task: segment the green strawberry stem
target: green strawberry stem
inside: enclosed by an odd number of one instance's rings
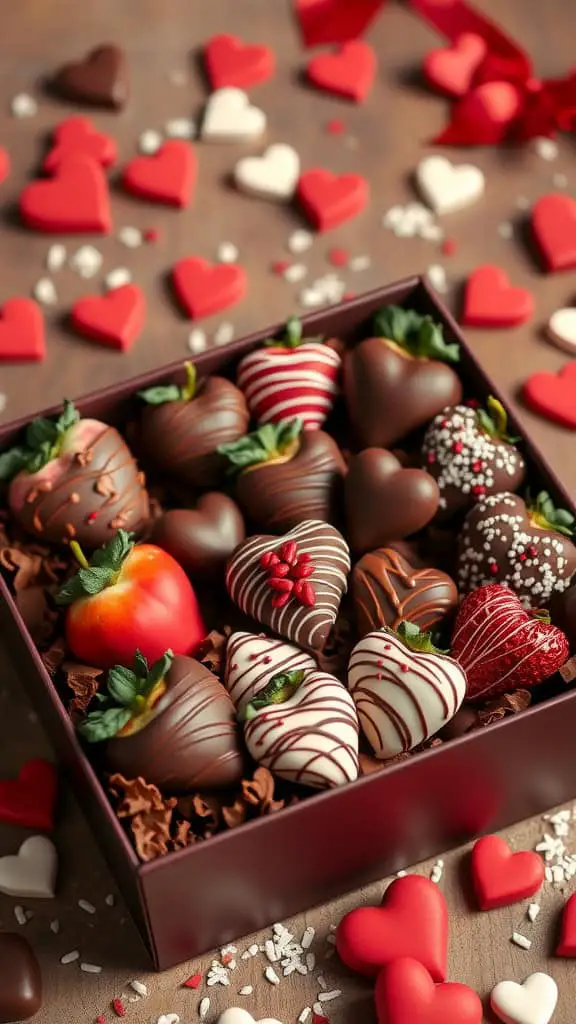
[[[302,432],[303,422],[301,418],[297,417],[289,420],[283,420],[278,423],[265,424],[253,432],[244,436],[233,442],[221,445],[217,448],[217,452],[227,458],[230,462],[229,473],[236,474],[253,466],[262,465],[280,458],[292,457],[297,452],[299,439]]]
[[[246,707],[242,716],[244,721],[249,721],[255,717],[259,709],[273,705],[285,703],[292,697],[304,680],[305,674],[301,669],[288,672],[279,673],[271,678],[267,685]]]
[[[503,441],[509,444],[516,444],[521,438],[512,436],[508,434],[508,420],[507,413],[502,403],[492,396],[487,399],[487,410],[480,408],[477,411],[477,419],[480,426],[485,433],[492,439],[498,441]]]
[[[73,541],[70,546],[80,567],[76,574],[64,583],[56,595],[56,603],[64,606],[86,597],[95,595],[118,581],[123,564],[131,553],[134,547],[133,535],[120,528],[110,542],[94,552],[89,562],[77,543]]]
[[[0,455],[0,480],[10,480],[18,473],[24,470],[31,474],[39,471],[48,463],[59,456],[66,434],[80,420],[80,415],[71,401],[64,400],[62,415],[56,420],[38,417],[31,422],[27,428],[23,445],[15,446],[4,453]]]
[[[445,342],[442,325],[435,323],[430,315],[422,315],[413,310],[392,305],[384,307],[376,313],[374,320],[374,329],[378,336],[394,342],[414,358],[432,359],[455,363],[459,361],[460,353],[458,344]]]
[[[550,614],[547,609],[533,609],[530,613],[532,618],[536,619],[543,624],[548,625],[551,623],[551,618]]]
[[[145,657],[137,649],[132,670],[118,664],[109,671],[106,684],[106,693],[96,695],[101,708],[87,713],[78,727],[78,732],[89,742],[100,742],[112,738],[122,731],[131,719],[140,716],[150,705],[150,701],[164,680],[172,664],[174,656],[173,651],[169,649],[150,668]]]
[[[82,569],[90,569],[89,563],[78,542],[74,541],[70,541],[70,548],[76,560]]]
[[[145,390],[138,392],[138,396],[149,405],[162,405],[170,402],[181,401],[187,402],[192,400],[196,396],[197,382],[197,375],[195,367],[191,362],[186,362],[184,365],[186,376],[186,383],[181,387],[174,385],[155,386]]]
[[[396,634],[408,649],[415,652],[436,654],[439,655],[446,654],[449,652],[441,650],[434,645],[432,641],[432,634],[428,632],[421,632],[418,626],[403,619],[397,627]]]
[[[303,336],[303,333],[301,321],[296,317],[291,317],[286,321],[285,334],[280,339],[270,338],[264,342],[264,347],[271,347],[289,349],[293,349],[297,348],[306,340]],[[307,340],[313,340],[320,343],[324,340],[320,337]]]
[[[548,530],[562,534],[568,537],[572,537],[575,531],[576,519],[571,513],[564,509],[557,508],[547,492],[541,490],[533,503],[528,493],[526,499],[530,521],[537,527],[544,530]]]

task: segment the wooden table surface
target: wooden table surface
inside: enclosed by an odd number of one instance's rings
[[[574,296],[571,275],[543,276],[525,243],[523,197],[530,201],[558,187],[553,176],[565,174],[572,189],[572,141],[561,139],[557,160],[545,162],[532,147],[505,151],[488,148],[446,155],[475,161],[487,174],[487,197],[475,207],[444,219],[445,233],[456,241],[455,255],[444,257],[437,243],[395,237],[380,224],[388,207],[414,199],[410,178],[427,140],[443,125],[448,105],[414,83],[423,55],[439,41],[436,35],[393,2],[368,34],[379,57],[378,81],[368,102],[358,108],[309,91],[298,79],[305,60],[285,0],[211,0],[210,4],[182,0],[144,0],[121,4],[113,0],[81,5],[77,0],[20,0],[2,20],[2,82],[1,141],[11,155],[13,170],[0,192],[5,214],[0,237],[0,301],[27,293],[44,273],[44,259],[52,239],[22,231],[14,216],[14,204],[26,179],[34,176],[49,130],[72,109],[43,96],[39,81],[56,66],[109,39],[126,47],[134,89],[128,108],[121,115],[94,114],[96,124],[116,136],[121,163],[135,154],[139,134],[172,118],[198,115],[207,92],[196,56],[203,40],[221,30],[273,45],[279,62],[275,80],[254,90],[253,99],[269,116],[268,140],[293,143],[305,168],[318,164],[337,171],[359,171],[369,178],[373,201],[363,216],[323,238],[301,257],[311,281],[330,270],[326,255],[334,245],[373,260],[363,272],[339,271],[350,291],[358,292],[441,263],[449,276],[449,301],[456,309],[464,276],[478,264],[492,261],[508,270],[514,283],[532,289],[538,310],[533,325],[506,332],[468,332],[480,356],[515,405],[519,385],[533,369],[557,369],[566,358],[543,339],[541,329],[555,308],[569,304]],[[189,254],[213,258],[219,242],[233,241],[249,274],[250,292],[245,303],[204,325],[210,335],[224,319],[240,334],[295,312],[299,288],[270,273],[271,262],[287,258],[286,239],[301,222],[296,212],[237,195],[225,182],[238,157],[261,146],[198,144],[199,180],[195,205],[182,213],[138,203],[113,190],[114,233],[109,238],[65,240],[70,254],[85,240],[97,245],[105,260],[96,281],[84,282],[69,268],[54,275],[59,304],[48,313],[48,358],[43,365],[0,367],[0,393],[7,399],[0,423],[185,355],[190,325],[180,317],[167,293],[165,275],[176,259]],[[185,1022],[196,1019],[199,999],[210,991],[209,1024],[229,1005],[244,1005],[257,1017],[274,1016],[287,1024],[318,997],[318,972],[343,995],[328,1006],[333,1024],[373,1019],[369,984],[351,976],[331,957],[326,935],[345,909],[379,897],[383,883],[302,916],[292,923],[298,936],[310,922],[316,929],[317,971],[306,977],[292,976],[275,989],[263,979],[264,958],[239,962],[230,987],[187,991],[178,985],[197,969],[205,971],[210,957],[159,976],[146,976],[138,936],[119,899],[111,909],[104,899],[114,888],[78,808],[65,792],[56,839],[61,857],[60,888],[55,903],[24,902],[33,915],[24,928],[43,961],[46,995],[39,1022],[81,1024],[105,1013],[111,1021],[110,1003],[135,976],[149,985],[148,999],[127,1004],[129,1019],[144,1024],[172,1011]],[[484,997],[501,978],[521,979],[536,969],[551,971],[561,989],[557,1024],[572,1024],[576,982],[570,963],[551,958],[563,892],[548,884],[540,898],[542,911],[534,925],[527,921],[523,905],[483,915],[468,906],[461,883],[462,853],[446,855],[442,881],[451,912],[450,978],[468,982]],[[74,337],[65,330],[65,314],[76,297],[99,289],[104,272],[126,265],[148,296],[148,317],[144,335],[128,355],[109,352]],[[562,0],[480,0],[479,6],[523,43],[542,77],[564,75],[573,60],[576,7]],[[1,651],[0,712],[4,725],[0,750],[0,777],[15,773],[24,758],[45,752],[45,742],[10,668],[9,651]],[[576,460],[572,459],[574,436],[519,409],[521,419],[576,498]],[[116,232],[125,225],[159,229],[158,242],[132,250],[121,245]],[[10,100],[17,92],[30,92],[40,100],[36,117],[19,120],[9,115]],[[515,847],[531,847],[547,826],[536,820],[509,830]],[[58,958],[77,947],[83,960],[103,966],[100,975],[82,974],[77,963],[62,967]],[[0,852],[13,850],[20,837],[16,830],[1,827]],[[13,901],[0,896],[1,926],[14,927]],[[515,929],[534,940],[528,952],[509,942]],[[346,130],[339,136],[325,132],[331,118],[341,118]],[[82,897],[98,907],[93,916],[77,908]],[[501,224],[513,224],[512,238],[502,237]],[[251,996],[237,995],[247,983],[255,987]],[[57,935],[48,926],[56,919],[61,927]]]

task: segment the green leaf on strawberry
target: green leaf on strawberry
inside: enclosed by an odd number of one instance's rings
[[[301,670],[292,671],[279,673],[272,677],[266,686],[250,702],[245,708],[242,716],[244,721],[254,718],[258,710],[270,706],[284,703],[291,698],[304,680],[305,672]]]
[[[195,367],[191,362],[185,362],[186,382],[182,387],[175,385],[155,386],[138,392],[138,396],[149,405],[161,405],[171,402],[180,401],[189,402],[195,397],[197,384],[197,376]]]
[[[435,323],[430,315],[423,315],[413,310],[392,305],[384,307],[375,314],[374,323],[375,334],[384,339],[392,341],[406,350],[408,354],[415,358],[434,359],[454,363],[459,361],[460,355],[459,344],[449,343],[444,339],[442,325]]]
[[[557,508],[547,492],[541,490],[534,501],[528,492],[526,496],[526,501],[529,517],[533,524],[540,529],[554,531],[569,537],[573,537],[576,531],[576,517],[565,509]]]
[[[399,623],[396,634],[408,649],[415,652],[428,653],[439,655],[445,655],[450,652],[437,648],[432,641],[432,634],[428,632],[421,632],[419,628],[416,624],[404,620]]]
[[[146,711],[170,669],[174,656],[172,650],[168,650],[149,668],[146,658],[137,650],[132,670],[118,664],[109,671],[106,686],[106,694],[98,694],[101,709],[88,712],[78,727],[78,732],[89,742],[101,742],[112,738],[124,729],[130,720],[142,715]]]
[[[58,457],[65,437],[69,429],[79,421],[80,415],[72,403],[65,399],[62,415],[56,420],[40,417],[35,418],[29,425],[26,431],[24,444],[12,448],[0,455],[0,480],[10,480],[19,472],[25,470],[30,473],[36,473],[53,459]]]
[[[502,441],[509,444],[517,444],[522,438],[508,435],[508,420],[507,413],[502,403],[492,396],[487,399],[486,409],[478,408],[477,415],[478,422],[483,431],[492,439],[496,441]]]
[[[70,547],[80,565],[80,569],[62,585],[56,596],[56,603],[60,605],[68,605],[79,599],[99,593],[106,587],[115,583],[126,559],[133,549],[134,545],[133,535],[120,528],[109,543],[98,549],[92,555],[91,561],[88,561],[77,543],[72,540]]]
[[[255,431],[233,442],[219,446],[216,451],[230,461],[229,474],[235,474],[250,467],[260,465],[283,458],[289,457],[297,451],[299,438],[303,428],[303,422],[301,418],[297,417],[293,419],[263,425]]]
[[[291,349],[298,348],[304,341],[320,343],[324,340],[321,336],[311,338],[304,338],[303,334],[301,321],[297,317],[292,317],[287,320],[284,336],[279,339],[270,338],[264,341],[263,346],[268,347]]]

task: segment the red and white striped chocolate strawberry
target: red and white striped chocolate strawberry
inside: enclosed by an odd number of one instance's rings
[[[338,378],[342,359],[336,350],[317,338],[303,339],[300,321],[291,317],[287,323],[284,339],[267,341],[263,348],[253,351],[241,360],[238,370],[237,385],[243,392],[252,415],[259,424],[274,423],[297,416],[302,419],[305,430],[315,430],[321,426],[331,410],[338,392]]]
[[[506,586],[499,584],[489,584],[474,591],[462,601],[456,619],[452,642],[452,655],[465,669],[468,681],[467,699],[477,701],[495,697],[500,694],[522,688],[528,689],[550,677],[565,663],[569,656],[569,644],[563,632],[551,624],[546,613],[526,611],[517,596]]]

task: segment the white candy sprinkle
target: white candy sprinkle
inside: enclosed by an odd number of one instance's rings
[[[323,976],[324,975],[319,974],[317,977],[317,982],[320,989],[325,990],[327,989],[327,984]]]
[[[296,263],[288,266],[283,274],[284,279],[290,283],[298,283],[307,275],[307,268],[304,264]]]
[[[314,939],[315,935],[315,930],[313,926],[308,926],[305,931],[302,937],[301,944],[302,948],[305,950],[309,949]]]
[[[329,992],[324,991],[320,993],[318,998],[320,1003],[323,1003],[335,1000],[341,996],[341,990],[337,989],[336,990],[327,991]]]
[[[146,985],[142,982],[136,979],[130,981],[130,987],[140,996],[145,998],[148,994],[148,990]]]
[[[66,248],[63,244],[57,243],[50,246],[47,253],[45,262],[46,268],[49,272],[54,273],[61,269],[65,264],[67,257],[67,252]]]
[[[107,906],[112,907],[115,905],[115,898],[114,894],[108,894],[105,899],[105,902]]]
[[[156,153],[162,144],[162,137],[160,133],[154,130],[145,130],[140,136],[138,142],[138,147],[141,153],[149,155]]]
[[[280,979],[277,974],[273,967],[270,965],[266,967],[264,972],[264,976],[269,983],[276,986],[280,984]]]
[[[197,354],[205,351],[207,347],[207,338],[203,329],[198,327],[192,329],[188,337],[187,346],[190,352]]]
[[[407,875],[407,871],[405,870],[401,870],[396,873],[396,878],[401,878],[406,876]]]
[[[350,259],[348,263],[348,269],[353,272],[360,272],[369,269],[372,263],[371,258],[367,255],[358,255]]]
[[[532,944],[531,940],[527,938],[518,932],[514,932],[511,941],[516,945],[526,950],[530,949]]]
[[[96,908],[93,904],[86,900],[80,899],[78,902],[78,907],[87,913],[92,914],[96,914]]]
[[[545,868],[545,877],[548,882],[552,882],[553,879],[551,867],[547,866]]]
[[[563,173],[555,173],[552,180],[555,187],[560,188],[566,188],[568,184],[568,180],[567,176]]]
[[[273,963],[278,961],[279,957],[274,943],[272,940],[266,940],[264,947],[264,951],[266,956],[269,961]]]
[[[299,229],[292,233],[287,242],[287,247],[290,252],[294,254],[299,254],[309,249],[313,243],[313,235],[309,232],[303,229]]]
[[[419,236],[425,240],[432,241],[441,241],[444,236],[444,230],[439,224],[423,224],[418,231]]]
[[[23,907],[17,904],[14,908],[14,915],[16,920],[19,925],[24,926],[27,922],[27,918],[26,913]]]
[[[21,119],[36,116],[38,109],[37,101],[30,95],[26,93],[21,93],[14,96],[11,101],[10,108],[13,116]]]
[[[222,346],[227,345],[233,340],[235,332],[234,326],[231,322],[224,321],[217,328],[214,335],[214,344],[217,346]]]
[[[118,231],[118,238],[127,248],[138,248],[143,242],[143,234],[137,227],[129,226],[125,226]]]
[[[505,239],[509,239],[513,237],[513,226],[511,222],[506,221],[502,222],[498,225],[498,233],[501,237]]]
[[[33,296],[38,302],[44,305],[55,305],[57,302],[57,293],[54,284],[50,278],[42,278],[37,281],[32,290]]]
[[[102,266],[103,258],[98,249],[91,245],[83,245],[77,249],[70,259],[70,267],[77,272],[84,278],[91,278],[97,274]]]
[[[179,1016],[175,1013],[170,1013],[166,1014],[162,1014],[157,1020],[157,1024],[179,1024],[180,1020]]]
[[[306,955],[306,965],[308,972],[312,972],[315,968],[316,958],[314,953],[308,952]]]
[[[251,995],[253,992],[253,986],[249,985],[248,985],[246,986],[245,986],[239,990],[239,994],[245,996]]]
[[[426,273],[429,281],[433,288],[440,293],[444,293],[447,289],[447,278],[445,268],[439,264],[431,264],[428,268]]]
[[[554,884],[558,884],[562,883],[565,879],[564,874],[564,870],[561,865],[552,865],[552,875]]]
[[[55,934],[59,934],[60,930],[60,923],[58,919],[54,919],[54,920],[50,922],[50,930]]]
[[[205,1018],[209,1010],[210,1006],[210,1000],[208,997],[204,997],[201,1001],[199,1005],[199,1015],[201,1019]]]
[[[324,1009],[321,1003],[317,1001],[313,1005],[313,1011],[315,1015],[324,1016]]]
[[[533,923],[537,918],[541,908],[539,904],[535,903],[530,903],[527,909],[527,915],[529,920]]]
[[[101,966],[85,962],[80,963],[80,969],[85,973],[98,974],[102,972],[102,968]]]
[[[220,243],[217,249],[216,256],[217,260],[222,263],[234,263],[237,259],[239,255],[237,247],[231,242],[226,241],[221,243]]]
[[[60,963],[63,965],[67,965],[72,963],[76,961],[80,958],[80,954],[78,950],[73,950],[68,953],[63,955],[60,959]]]
[[[299,300],[300,304],[305,308],[314,308],[323,304],[324,299],[321,293],[317,290],[313,288],[307,288],[300,291]]]
[[[255,956],[259,952],[259,948],[257,944],[255,943],[249,947],[248,951],[251,956]]]
[[[182,117],[168,120],[164,126],[164,131],[167,137],[172,138],[185,140],[194,138],[197,131],[197,127],[195,121],[189,118]]]
[[[436,864],[432,869],[430,876],[430,880],[434,883],[439,883],[442,877],[443,871],[442,867]]]
[[[104,281],[105,288],[110,291],[118,288],[130,283],[132,279],[131,272],[126,267],[119,267],[111,271],[105,276]]]
[[[221,948],[220,953],[221,958],[229,955],[233,955],[237,954],[238,950],[235,945],[230,944]]]
[[[301,1012],[298,1018],[298,1024],[306,1024],[306,1022],[310,1016],[312,1012],[311,1008],[307,1006]]]
[[[539,157],[546,161],[551,161],[556,159],[559,152],[558,145],[551,139],[544,137],[536,137],[533,141],[533,147]]]

